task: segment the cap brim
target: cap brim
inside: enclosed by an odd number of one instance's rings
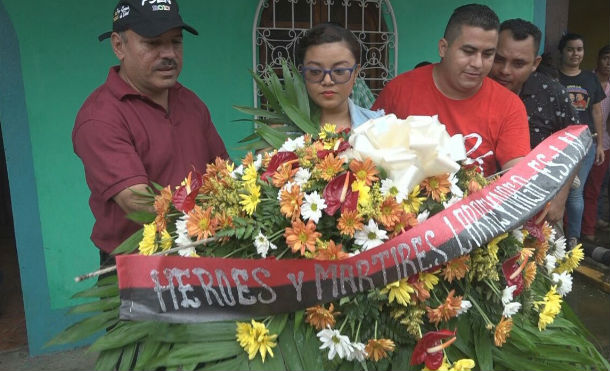
[[[154,37],[158,36],[171,29],[180,27],[191,33],[191,34],[198,35],[198,31],[192,27],[182,22],[176,25],[165,26],[152,30],[148,27],[142,28],[136,25],[132,26],[131,29],[138,34],[144,37]],[[113,31],[109,31],[102,34],[97,37],[100,42],[108,38],[112,35]]]

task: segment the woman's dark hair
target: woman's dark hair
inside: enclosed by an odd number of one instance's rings
[[[360,63],[360,44],[352,32],[335,23],[321,23],[311,28],[298,42],[295,53],[296,65],[298,66],[303,64],[305,53],[310,46],[336,42],[343,42],[347,43],[348,47],[357,63]]]

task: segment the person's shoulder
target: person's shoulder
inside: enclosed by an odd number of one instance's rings
[[[511,100],[515,99],[520,100],[520,98],[512,91],[491,78],[489,77],[485,77],[481,89],[479,90],[479,94],[484,94],[495,100],[500,99],[507,99]]]

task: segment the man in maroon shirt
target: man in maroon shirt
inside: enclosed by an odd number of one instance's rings
[[[120,0],[114,12],[112,32],[100,35],[99,40],[110,38],[113,50],[121,64],[111,68],[106,81],[89,96],[78,113],[72,135],[74,150],[83,162],[87,182],[91,191],[90,206],[96,220],[90,237],[95,245],[102,250],[102,254],[111,252],[124,240],[141,227],[126,218],[126,214],[137,211],[155,211],[140,195],[153,182],[163,185],[177,186],[191,169],[203,171],[206,165],[217,157],[228,158],[227,151],[212,122],[207,107],[194,93],[177,82],[182,66],[182,28],[197,36],[197,31],[183,22],[176,1],[160,0],[151,1],[131,0]]]

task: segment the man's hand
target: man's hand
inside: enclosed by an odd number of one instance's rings
[[[121,208],[126,214],[128,214],[139,211],[155,213],[154,207],[148,201],[148,200],[140,195],[142,193],[149,193],[147,184],[138,184],[129,187],[123,190],[114,196],[113,199]]]

